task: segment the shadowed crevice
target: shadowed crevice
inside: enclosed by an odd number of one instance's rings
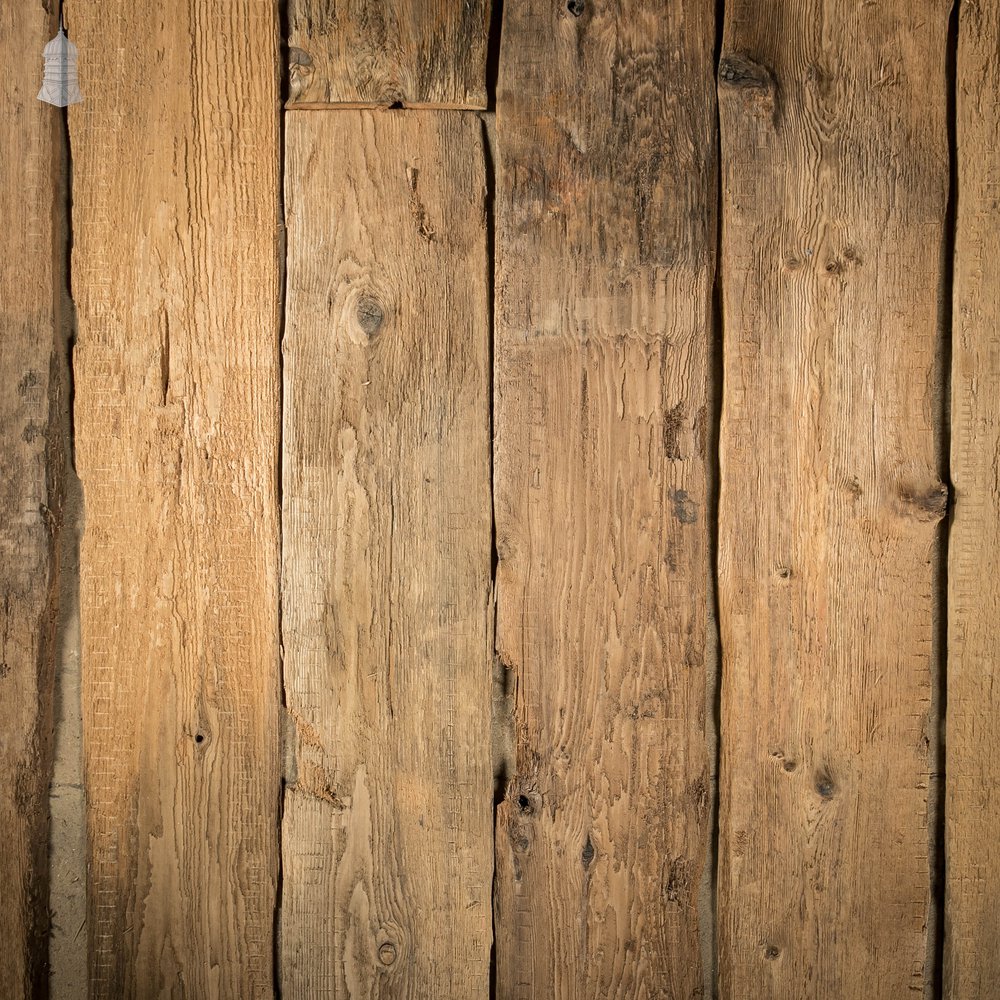
[[[956,105],[958,34],[961,0],[955,0],[949,18],[945,64],[947,138],[949,165],[949,185],[942,244],[942,286],[939,306],[940,350],[938,366],[939,390],[939,476],[946,489],[947,516],[941,519],[938,534],[939,543],[935,582],[936,611],[935,636],[937,647],[932,663],[931,744],[929,748],[928,808],[929,856],[932,865],[931,903],[928,915],[928,954],[927,995],[939,1000],[944,997],[944,980],[946,913],[946,748],[948,633],[948,570],[950,534],[953,515],[954,492],[951,480],[951,391],[954,318],[954,283],[958,188],[958,159]]]

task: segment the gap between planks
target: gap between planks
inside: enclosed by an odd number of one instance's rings
[[[363,102],[316,102],[314,103],[286,103],[283,110],[287,112],[308,111],[336,111],[355,110],[396,111],[400,110],[415,111],[455,111],[482,114],[488,113],[489,109],[479,106],[472,106],[458,103],[418,104],[403,102],[386,103],[382,102],[373,103]]]

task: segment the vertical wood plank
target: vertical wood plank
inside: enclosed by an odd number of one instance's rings
[[[946,761],[946,851],[947,855],[945,997],[949,1000],[988,1000],[1000,990],[1000,904],[1000,847],[997,843],[996,818],[1000,804],[1000,635],[996,575],[1000,549],[1000,354],[1000,212],[997,150],[1000,146],[1000,12],[994,4],[969,2],[959,6],[956,95],[957,181],[953,314],[951,474],[956,496],[949,548],[949,638]]]
[[[943,0],[904,0],[853,7],[816,0],[727,1],[719,80],[723,191],[722,262],[725,345],[720,508],[720,617],[723,660],[719,918],[721,991],[724,998],[921,996],[930,986],[928,785],[937,725],[933,695],[936,675],[940,528],[949,495],[941,480],[941,335],[943,235],[948,179],[945,60],[949,4]]]
[[[358,0],[349,4],[332,0],[288,0],[290,106],[331,103],[343,103],[484,109],[487,103],[486,58],[492,0]]]
[[[490,655],[489,340],[484,161],[481,123],[472,114],[343,111],[287,114],[286,194],[288,239],[283,477],[283,631],[286,695],[292,739],[282,838],[281,977],[284,997],[396,997],[485,1000],[489,986],[491,869]]]
[[[60,175],[64,165],[61,112],[36,100],[42,70],[41,51],[56,29],[44,3],[28,0],[3,6],[0,16],[0,125],[0,219],[4,220],[0,239],[0,598],[0,825],[5,840],[0,861],[0,988],[10,998],[43,995],[47,962],[48,783],[51,772],[51,738],[54,665],[55,539],[61,516],[63,452],[59,413],[64,398],[52,357],[61,323],[63,217],[59,207]]]
[[[711,292],[714,269],[716,182],[713,67],[715,4],[696,0],[666,5],[637,0],[596,0],[567,4],[531,1],[506,5],[498,100],[495,494],[498,565],[497,651],[515,689],[515,770],[497,818],[497,995],[504,998],[703,997],[698,893],[709,842],[710,771],[705,734],[710,495],[709,491]]]
[[[81,555],[82,676],[88,811],[91,996],[269,997],[273,992],[272,943],[277,863],[278,758],[277,477],[279,414],[278,353],[278,14],[271,0],[140,5],[122,0],[67,0],[67,19],[78,45],[85,103],[70,111],[74,222],[73,281],[80,328],[75,352],[77,463],[84,490],[85,524]]]

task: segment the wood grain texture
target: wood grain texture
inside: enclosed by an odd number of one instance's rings
[[[965,2],[959,7],[956,93],[957,205],[954,263],[951,427],[951,474],[956,499],[949,546],[949,592],[947,733],[945,997],[949,1000],[995,1000],[1000,994],[1000,904],[1000,852],[995,823],[1000,805],[1000,595],[996,574],[1000,551],[1000,313],[1000,174],[995,153],[1000,146],[1000,9],[991,3]]]
[[[392,105],[481,109],[487,107],[486,58],[492,0],[288,0],[290,106],[334,103]]]
[[[282,831],[281,995],[288,997],[485,999],[488,995],[492,854],[489,428],[489,332],[483,139],[478,116],[453,112],[288,113],[286,131],[288,259],[283,470],[283,639],[292,753]]]
[[[930,988],[928,783],[934,756],[940,526],[949,494],[941,479],[941,323],[948,166],[945,69],[948,3],[904,0],[853,7],[816,0],[727,1],[719,78],[722,165],[724,348],[719,565],[722,678],[719,928],[722,998],[850,998],[922,996]]]
[[[498,812],[496,925],[499,998],[688,998],[704,996],[697,897],[709,842],[710,770],[705,737],[708,588],[711,296],[715,245],[714,4],[698,0],[663,5],[639,0],[597,0],[571,5],[532,1],[506,5],[497,106],[497,276],[495,486],[498,563],[497,651],[516,688],[514,772]]]
[[[41,50],[56,28],[43,3],[29,0],[0,9],[0,150],[0,219],[4,220],[0,237],[0,587],[0,823],[5,845],[0,853],[0,993],[9,998],[43,996],[47,961],[48,784],[51,771],[51,739],[55,641],[56,536],[61,518],[63,450],[59,414],[65,400],[53,355],[61,339],[63,281],[62,266],[65,220],[61,211],[60,176],[65,165],[59,111],[36,100],[42,70]]]
[[[66,16],[78,45],[85,103],[71,110],[74,236],[72,267],[80,333],[74,355],[76,452],[86,511],[81,556],[82,684],[88,812],[91,997],[270,997],[273,983],[272,937],[277,869],[279,659],[277,610],[278,546],[278,55],[276,6],[267,0],[208,3],[195,0],[141,7],[123,0],[68,0]]]

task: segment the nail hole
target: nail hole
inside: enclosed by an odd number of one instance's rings
[[[204,742],[205,738],[204,734],[199,732],[194,737],[196,744],[200,744]]]
[[[768,945],[765,950],[765,958],[770,961],[772,961],[778,958],[780,954],[780,949],[774,945]]]
[[[579,17],[584,13],[585,5],[584,0],[570,0],[567,4],[567,11],[575,17]]]
[[[532,805],[529,798],[526,795],[522,794],[517,797],[517,804],[518,808],[522,813],[529,814],[532,812]]]

